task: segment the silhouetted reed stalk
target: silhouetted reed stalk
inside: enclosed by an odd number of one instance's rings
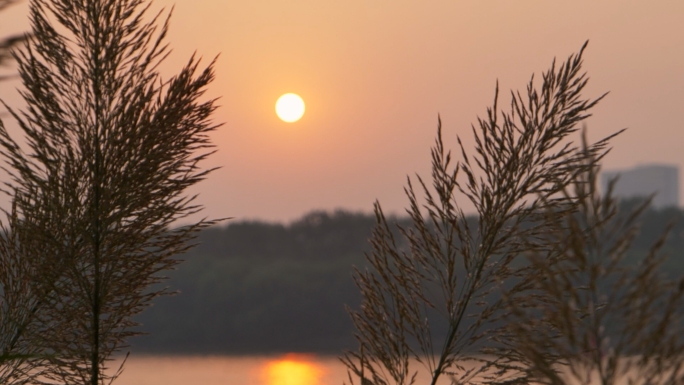
[[[350,312],[356,329],[359,351],[346,353],[342,360],[350,370],[350,380],[360,378],[360,384],[412,384],[419,370],[426,370],[433,385],[445,374],[458,383],[515,381],[524,379],[525,372],[514,366],[498,366],[496,357],[489,356],[505,334],[500,325],[509,313],[502,293],[505,287],[511,297],[527,289],[525,282],[527,271],[516,261],[532,247],[545,251],[550,245],[529,240],[544,240],[549,226],[560,218],[574,213],[581,202],[575,197],[561,194],[576,178],[591,169],[606,154],[609,137],[585,148],[574,145],[569,138],[603,96],[593,100],[582,98],[581,93],[589,80],[581,70],[584,45],[579,52],[557,67],[555,63],[544,73],[539,90],[531,79],[524,96],[513,91],[509,113],[498,109],[498,85],[493,105],[473,129],[476,151],[470,155],[458,138],[462,160],[452,166],[451,152],[444,149],[440,121],[436,142],[432,150],[432,188],[419,175],[416,179],[424,197],[419,197],[410,178],[405,190],[410,202],[408,210],[413,226],[398,229],[398,235],[388,222],[379,203],[375,204],[377,223],[371,238],[372,250],[366,257],[371,267],[354,275],[362,296],[361,308]],[[477,222],[468,221],[457,199],[459,193],[476,208]],[[417,369],[412,366],[412,359],[421,364]]]
[[[148,4],[142,0],[31,0],[29,9],[33,35],[15,57],[24,89],[20,92],[27,106],[21,113],[8,107],[26,137],[21,147],[0,122],[0,144],[10,178],[4,189],[13,201],[0,243],[2,296],[0,327],[4,370],[21,381],[98,385],[117,377],[120,371],[112,375],[105,372],[110,355],[126,347],[126,338],[136,334],[131,317],[143,310],[153,298],[166,292],[150,286],[164,279],[158,275],[178,263],[172,257],[188,249],[195,232],[216,222],[204,220],[170,230],[169,226],[179,219],[196,213],[202,208],[185,194],[187,188],[204,179],[210,171],[198,166],[213,150],[207,134],[216,127],[210,120],[215,101],[199,101],[213,77],[213,64],[198,72],[198,61],[193,56],[178,75],[163,81],[156,68],[168,53],[164,40],[168,30],[168,20],[158,29],[158,16],[147,18]]]
[[[578,198],[578,212],[549,223],[544,242],[555,246],[543,252],[538,250],[529,255],[531,274],[529,293],[512,293],[510,299],[509,341],[513,341],[506,354],[510,361],[520,363],[534,382],[542,384],[591,384],[611,385],[684,384],[684,277],[673,279],[665,275],[661,267],[667,257],[660,252],[666,233],[632,265],[624,259],[638,231],[638,217],[649,203],[649,199],[631,212],[620,212],[612,195],[612,184],[603,196],[597,191],[598,168],[592,160],[591,165],[564,193]],[[551,211],[548,216],[557,215]]]

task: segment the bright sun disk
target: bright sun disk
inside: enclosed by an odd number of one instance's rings
[[[305,105],[303,99],[299,96],[293,93],[288,93],[281,96],[277,101],[275,107],[276,113],[281,120],[290,123],[298,121],[303,115],[305,111]]]

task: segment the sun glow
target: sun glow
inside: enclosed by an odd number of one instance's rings
[[[288,355],[283,358],[271,361],[265,365],[263,374],[266,381],[264,385],[321,385],[321,379],[323,371],[321,366],[301,356],[295,355]]]
[[[281,96],[277,101],[275,107],[276,113],[281,120],[290,123],[298,121],[303,115],[305,111],[305,105],[303,99],[299,96],[293,93],[288,93]]]

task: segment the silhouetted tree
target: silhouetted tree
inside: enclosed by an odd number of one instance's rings
[[[178,263],[170,257],[186,250],[196,231],[215,222],[204,220],[170,230],[171,224],[202,209],[184,191],[211,172],[198,166],[213,151],[207,134],[216,127],[209,119],[215,108],[213,100],[201,101],[202,94],[213,77],[213,64],[198,72],[198,60],[193,57],[178,75],[163,81],[157,67],[169,52],[165,43],[169,19],[157,30],[158,15],[147,19],[148,3],[142,0],[33,0],[29,3],[32,34],[26,47],[16,55],[20,76],[25,89],[20,92],[27,106],[23,111],[9,110],[25,135],[26,147],[20,145],[0,124],[0,143],[11,178],[6,188],[14,206],[9,233],[21,235],[15,242],[32,275],[30,291],[40,296],[35,302],[40,341],[30,340],[42,350],[37,354],[51,362],[45,377],[65,383],[101,384],[117,375],[105,374],[107,359],[125,346],[126,338],[134,334],[132,318],[165,290],[150,286],[162,279],[158,274]]]

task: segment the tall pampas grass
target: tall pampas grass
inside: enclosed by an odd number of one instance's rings
[[[102,384],[118,376],[106,371],[109,357],[125,348],[127,339],[136,334],[131,317],[145,309],[152,299],[166,291],[152,285],[161,281],[161,273],[178,263],[172,257],[186,250],[197,231],[216,222],[204,220],[170,230],[170,225],[202,209],[185,191],[206,177],[210,171],[199,166],[213,151],[208,134],[218,126],[210,120],[215,107],[214,100],[203,100],[203,94],[213,77],[213,63],[202,69],[194,56],[176,76],[163,80],[157,68],[169,52],[164,40],[169,29],[169,17],[160,20],[161,14],[149,16],[150,3],[142,0],[30,0],[32,34],[23,48],[14,55],[23,85],[21,94],[27,106],[21,111],[9,108],[24,135],[25,143],[21,143],[0,124],[0,146],[10,178],[3,189],[11,197],[13,208],[6,221],[5,237],[0,243],[0,264],[17,267],[14,276],[3,275],[3,321],[11,330],[1,329],[6,367],[19,367],[13,373],[40,371],[41,378],[61,383]],[[14,283],[19,297],[14,296]]]
[[[350,310],[360,348],[341,357],[348,369],[351,383],[413,385],[421,372],[421,378],[429,377],[431,385],[446,377],[456,384],[475,383],[524,383],[541,377],[524,351],[537,340],[525,337],[535,330],[525,328],[533,324],[522,315],[539,316],[539,311],[524,312],[518,306],[535,306],[528,301],[517,303],[512,299],[538,295],[537,281],[542,277],[527,257],[556,252],[562,240],[589,236],[565,223],[586,209],[587,196],[580,191],[569,195],[572,186],[586,186],[586,175],[592,175],[607,152],[610,139],[619,132],[590,145],[577,134],[593,108],[605,95],[592,100],[582,96],[589,78],[581,69],[586,45],[558,66],[555,61],[536,84],[533,76],[524,92],[511,92],[510,109],[500,110],[497,86],[493,105],[472,129],[475,141],[474,152],[467,151],[458,137],[460,160],[455,162],[443,143],[441,121],[432,154],[432,179],[409,178],[405,189],[409,202],[407,210],[413,224],[397,229],[387,221],[379,202],[375,204],[377,224],[371,238],[372,250],[367,256],[370,268],[355,271],[355,278],[362,295],[361,308]],[[468,220],[462,208],[462,199],[476,208],[476,221]],[[535,346],[534,354],[544,355],[545,342]]]

